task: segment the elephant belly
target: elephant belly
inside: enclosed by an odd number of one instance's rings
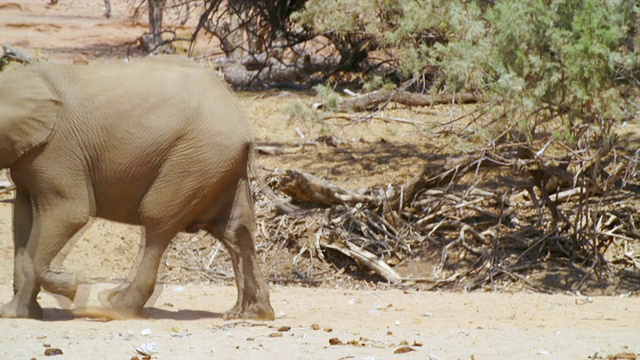
[[[95,196],[96,216],[105,219],[128,224],[137,225],[141,224],[139,209],[140,200],[144,197],[144,193],[134,186],[123,186],[119,184],[105,184],[104,189],[97,188]]]

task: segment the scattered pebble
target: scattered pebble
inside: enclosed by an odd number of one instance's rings
[[[292,329],[291,328],[290,326],[282,326],[277,329],[278,332],[286,332]]]
[[[170,334],[171,337],[184,338],[190,335],[185,329],[185,332],[181,332],[181,330],[177,328],[172,328]]]
[[[44,355],[46,356],[50,356],[63,355],[63,351],[61,349],[55,348],[48,348],[44,351]]]
[[[311,325],[311,329],[315,331],[319,330],[322,328],[319,325],[314,323],[314,324]]]
[[[271,333],[270,332],[269,337],[273,338],[277,337],[281,337],[284,335],[280,332],[273,332],[275,333]]]
[[[329,344],[332,345],[343,345],[343,343],[340,339],[336,338],[330,338],[329,340]]]
[[[135,351],[144,356],[150,356],[155,354],[159,352],[157,345],[154,343],[145,343],[139,345],[135,347]]]
[[[152,330],[147,328],[148,329],[145,329],[141,330],[140,335],[143,336],[147,336],[152,334]]]
[[[414,351],[416,351],[416,350],[408,346],[404,346],[399,348],[394,351],[394,354],[402,354]]]
[[[624,353],[620,353],[613,355],[611,355],[606,358],[609,360],[637,360],[638,358],[636,354],[635,353],[627,352],[622,352]]]
[[[333,329],[329,327],[328,327],[323,330],[326,332],[333,332]]]
[[[537,353],[538,355],[547,356],[551,353],[548,350],[544,349],[540,349]]]

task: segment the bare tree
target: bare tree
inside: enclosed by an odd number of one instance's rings
[[[165,6],[166,0],[148,0],[150,35],[149,44],[152,49],[162,44],[162,29],[163,11]]]

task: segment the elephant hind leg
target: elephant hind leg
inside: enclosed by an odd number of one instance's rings
[[[215,237],[221,241],[230,254],[235,274],[238,294],[236,304],[224,315],[225,319],[244,319],[273,320],[275,316],[274,311],[270,303],[268,286],[258,266],[255,251],[255,218],[248,180],[244,177],[238,183],[233,204],[228,208],[210,224],[208,230]]]
[[[89,317],[104,317],[112,319],[123,319],[139,317],[141,314],[144,306],[153,293],[155,287],[157,274],[161,258],[168,244],[178,232],[173,230],[156,233],[145,226],[145,243],[142,257],[135,271],[133,279],[130,284],[102,292],[99,296],[100,301],[105,310],[101,311],[91,310],[77,313]]]

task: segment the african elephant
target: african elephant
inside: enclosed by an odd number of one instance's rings
[[[185,58],[160,56],[120,65],[72,65],[36,64],[13,71],[0,73],[0,169],[9,168],[16,190],[13,212],[15,254],[14,261],[14,294],[10,302],[0,308],[0,317],[19,317],[42,318],[42,310],[36,299],[41,287],[50,292],[74,298],[78,285],[74,274],[50,270],[51,262],[73,235],[85,226],[91,217],[97,217],[142,226],[145,241],[141,261],[131,283],[100,294],[101,305],[115,318],[138,316],[153,292],[160,259],[169,242],[179,232],[205,230],[222,242],[230,253],[236,277],[238,296],[235,305],[224,318],[274,319],[274,313],[269,301],[269,290],[256,261],[254,241],[255,221],[248,177],[252,162],[253,142],[249,124],[238,102],[224,84],[211,72]]]

